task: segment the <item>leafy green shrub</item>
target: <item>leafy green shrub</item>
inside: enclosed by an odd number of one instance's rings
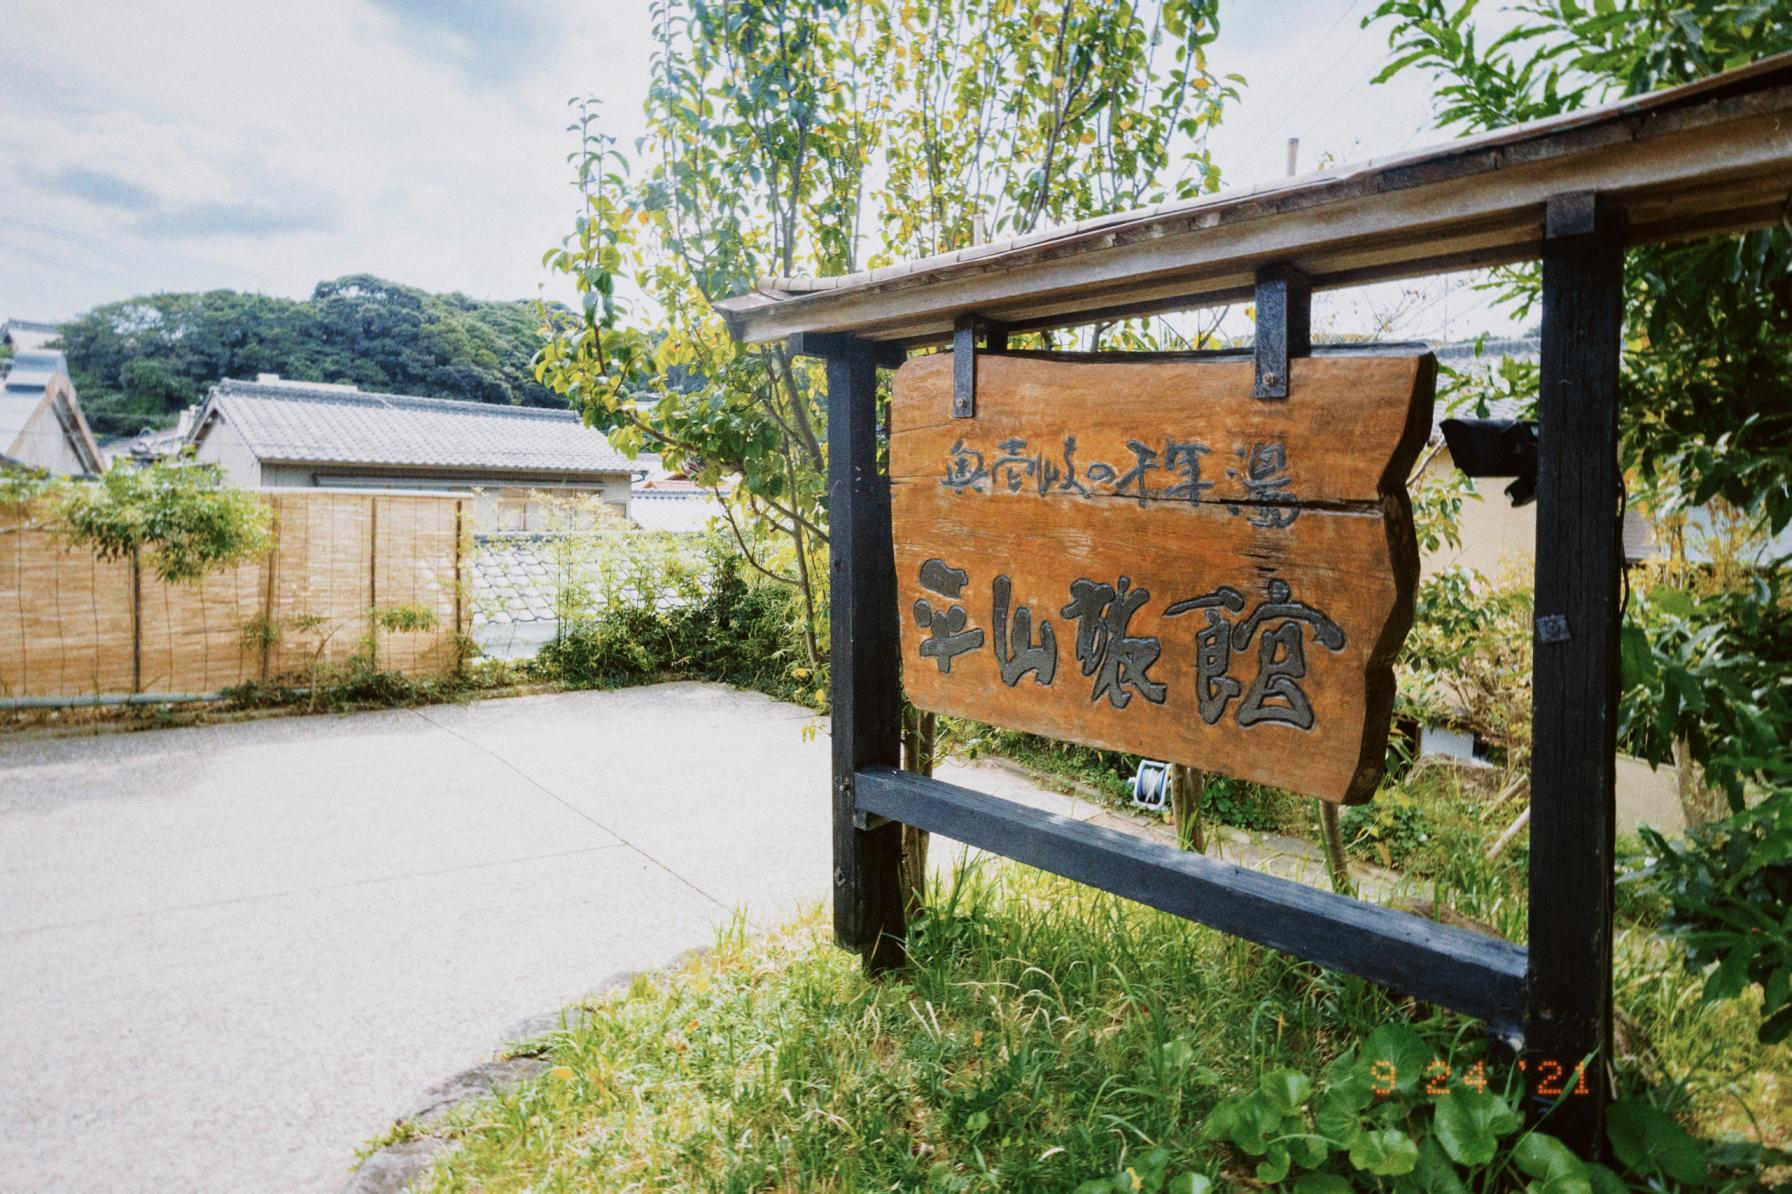
[[[1716,1175],[1720,1189],[1746,1189],[1761,1163],[1782,1158],[1778,1150],[1732,1143],[1707,1150],[1671,1117],[1643,1100],[1619,1100],[1610,1107],[1608,1134],[1616,1170],[1581,1160],[1543,1130],[1522,1130],[1517,1072],[1509,1072],[1500,1091],[1484,1058],[1457,1069],[1437,1057],[1423,1038],[1402,1024],[1377,1027],[1362,1046],[1333,1059],[1318,1080],[1287,1066],[1266,1071],[1252,1089],[1227,1096],[1214,1107],[1203,1128],[1203,1139],[1228,1144],[1254,1163],[1255,1179],[1303,1194],[1346,1194],[1353,1189],[1388,1189],[1429,1193],[1522,1188],[1534,1194],[1580,1191],[1596,1194],[1679,1185],[1706,1187]],[[1573,1097],[1571,1077],[1562,1098]]]
[[[1495,585],[1473,570],[1455,565],[1423,579],[1417,589],[1414,625],[1403,645],[1398,663],[1397,716],[1415,721],[1472,725],[1485,738],[1506,750],[1509,762],[1515,753],[1528,756],[1530,735],[1531,595],[1528,589]]]
[[[793,590],[770,582],[750,582],[741,575],[741,557],[717,544],[711,544],[702,597],[670,615],[670,622],[685,666],[703,677],[814,705],[824,704],[827,696],[825,665],[818,660],[812,667],[802,639],[802,619]]]
[[[573,623],[555,640],[543,646],[535,661],[539,671],[573,688],[611,688],[643,683],[656,677],[667,660],[666,644],[669,638],[664,623],[650,610],[619,606],[594,619]]]
[[[1733,812],[1742,810],[1749,785],[1792,795],[1792,756],[1785,748],[1792,729],[1792,619],[1792,561],[1780,560],[1740,577],[1737,582],[1703,595],[1658,585],[1633,604],[1633,611],[1622,630],[1623,693],[1620,732],[1625,747],[1655,764],[1671,761],[1675,740],[1682,740],[1709,780],[1723,791]]]
[[[1629,877],[1667,905],[1661,928],[1681,939],[1687,965],[1696,971],[1716,963],[1703,991],[1707,1001],[1733,997],[1753,982],[1764,992],[1760,1040],[1771,1043],[1792,1036],[1792,757],[1785,747],[1792,725],[1792,584],[1785,560],[1702,596],[1667,588],[1652,589],[1622,630],[1623,698],[1620,732],[1626,745],[1654,763],[1667,762],[1678,741],[1729,802],[1729,818],[1691,827],[1683,843],[1672,842],[1650,828],[1640,831],[1645,847],[1655,857]]]
[[[1430,810],[1406,791],[1396,789],[1379,793],[1374,801],[1345,809],[1341,820],[1347,843],[1355,852],[1390,866],[1402,865],[1430,842],[1434,829]]]
[[[403,707],[451,702],[510,689],[528,678],[521,668],[509,660],[477,660],[457,672],[418,677],[377,670],[364,656],[356,656],[343,667],[315,666],[306,674],[268,681],[254,680],[222,691],[225,705],[248,709],[272,708],[305,705],[313,709],[336,711],[382,707]]]
[[[665,675],[693,675],[815,705],[826,703],[826,676],[808,664],[792,592],[780,585],[743,579],[738,556],[713,541],[705,545],[706,569],[700,574],[690,566],[687,552],[624,533],[607,536],[606,551],[615,548],[628,556],[625,565],[612,560],[594,568],[605,594],[595,615],[563,619],[564,632],[541,650],[530,667],[535,675],[574,687],[614,687],[649,682]],[[626,573],[627,584],[614,579]]]
[[[102,560],[143,558],[158,578],[167,583],[186,582],[260,558],[272,547],[272,510],[253,492],[224,486],[217,468],[185,459],[111,468],[98,482],[71,484],[32,470],[0,469],[0,505],[20,507],[40,499],[49,502],[46,521],[74,543],[91,548]]]
[[[1293,805],[1305,802],[1285,791],[1216,774],[1209,774],[1202,792],[1203,814],[1211,821],[1256,831],[1276,831],[1289,828]]]
[[[437,628],[439,620],[435,612],[429,608],[414,604],[397,604],[373,609],[373,620],[380,629],[396,633],[426,632]]]
[[[1767,1044],[1792,1037],[1792,800],[1783,794],[1727,820],[1689,830],[1684,844],[1676,844],[1646,826],[1639,832],[1656,859],[1642,872],[1648,889],[1667,903],[1661,927],[1681,941],[1687,967],[1695,973],[1713,965],[1702,992],[1706,1002],[1736,997],[1752,982],[1763,990],[1763,1017],[1757,1036]]]

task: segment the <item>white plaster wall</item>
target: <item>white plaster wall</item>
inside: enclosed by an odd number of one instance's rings
[[[1454,565],[1467,565],[1492,580],[1529,582],[1536,544],[1536,504],[1514,508],[1504,491],[1512,478],[1474,478],[1476,496],[1464,496],[1459,529],[1462,544],[1458,549],[1447,546],[1421,557],[1421,576],[1429,576]],[[1454,472],[1454,463],[1447,448],[1440,450],[1423,471],[1426,478]]]
[[[9,454],[27,465],[41,468],[58,475],[81,475],[87,471],[81,456],[75,451],[56,416],[53,403],[46,397],[26,423]]]
[[[226,481],[233,486],[251,488],[273,483],[266,480],[259,459],[227,420],[220,418],[212,422],[196,451],[196,457],[200,462],[217,464],[222,470]]]
[[[315,483],[313,470],[307,466],[278,465],[260,464],[261,485],[268,488],[281,487],[313,487]]]

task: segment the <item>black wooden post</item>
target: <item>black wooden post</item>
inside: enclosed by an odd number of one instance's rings
[[[1555,1105],[1545,1128],[1586,1157],[1602,1151],[1612,1039],[1611,966],[1615,804],[1614,783],[1621,555],[1617,390],[1623,305],[1623,246],[1614,221],[1589,193],[1554,197],[1547,206],[1543,267],[1535,581],[1529,967],[1524,1024],[1527,1110],[1533,1121]]]
[[[900,767],[901,707],[898,635],[889,482],[877,463],[877,365],[891,354],[851,340],[827,344],[831,620],[834,904],[835,934],[841,946],[859,951],[873,972],[903,963],[904,905],[900,877],[902,825],[855,814],[854,775],[867,766]]]

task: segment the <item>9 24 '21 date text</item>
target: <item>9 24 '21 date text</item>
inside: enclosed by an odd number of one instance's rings
[[[1584,1062],[1570,1067],[1555,1059],[1543,1058],[1532,1061],[1522,1058],[1516,1063],[1531,1094],[1539,1097],[1590,1096],[1591,1089],[1587,1081]],[[1456,1084],[1478,1093],[1485,1093],[1490,1085],[1484,1062],[1478,1061],[1458,1076],[1446,1061],[1434,1058],[1425,1068],[1421,1092],[1429,1096],[1438,1097],[1452,1095]],[[1399,1071],[1394,1062],[1379,1059],[1371,1065],[1372,1091],[1378,1098],[1393,1094],[1399,1087]]]

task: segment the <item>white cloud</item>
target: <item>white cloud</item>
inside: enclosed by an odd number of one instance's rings
[[[156,289],[224,286],[303,295],[320,279],[362,270],[434,289],[460,289],[484,297],[528,297],[545,279],[538,259],[565,231],[575,210],[567,166],[566,99],[591,91],[606,96],[606,111],[632,138],[645,89],[648,52],[645,6],[537,7],[448,5],[471,15],[458,26],[417,3],[335,0],[293,5],[248,3],[32,3],[11,15],[0,50],[0,237],[0,312],[58,318],[98,303]]]
[[[651,46],[646,0],[551,6],[529,0],[313,0],[301,5],[221,0],[28,0],[10,6],[0,53],[0,313],[51,319],[149,290],[229,287],[303,296],[321,279],[362,271],[429,288],[503,299],[566,293],[539,267],[540,254],[567,232],[575,207],[567,163],[570,96],[600,95],[607,128],[630,146],[640,131]],[[1429,91],[1417,74],[1378,88],[1367,81],[1386,59],[1385,32],[1358,28],[1372,0],[1227,0],[1213,66],[1245,74],[1251,85],[1211,140],[1229,186],[1280,176],[1288,136],[1300,136],[1302,168],[1428,143]],[[1349,308],[1325,299],[1321,312]]]

